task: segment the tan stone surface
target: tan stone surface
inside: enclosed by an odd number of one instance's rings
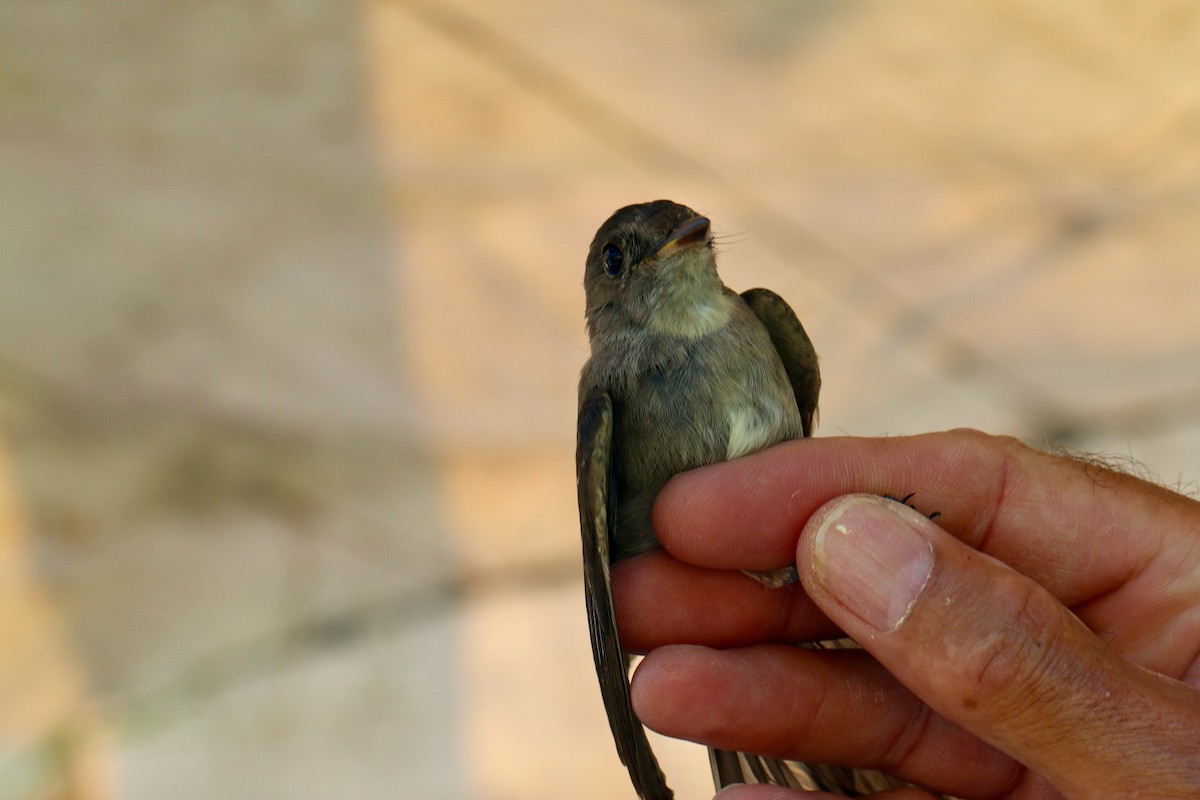
[[[0,7],[0,433],[17,501],[28,510],[28,545],[14,550],[42,610],[19,616],[34,636],[62,644],[53,659],[113,715],[121,797],[543,798],[627,796],[626,780],[607,739],[584,636],[572,470],[575,377],[586,356],[580,283],[586,242],[609,211],[629,202],[668,196],[710,213],[721,236],[723,276],[736,289],[765,284],[791,300],[819,348],[825,378],[819,434],[895,435],[964,425],[1143,460],[1167,483],[1191,488],[1200,475],[1200,225],[1200,16],[1190,3],[987,2],[612,2],[588,8],[539,0],[254,4],[95,5],[73,1]],[[700,750],[683,746],[667,757],[682,798],[704,797],[709,785]],[[0,799],[9,775],[21,757],[0,763]],[[0,649],[0,676],[19,662]],[[35,741],[44,725],[21,724]]]

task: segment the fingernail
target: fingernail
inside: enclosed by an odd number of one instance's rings
[[[813,554],[813,566],[816,577],[834,597],[870,626],[878,631],[891,631],[899,627],[908,615],[929,578],[933,565],[933,547],[913,526],[921,521],[914,511],[882,497],[855,496],[841,501],[841,507],[833,510],[822,523],[815,536]]]

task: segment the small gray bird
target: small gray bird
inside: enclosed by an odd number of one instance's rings
[[[580,375],[577,439],[577,483],[582,535],[586,602],[593,654],[605,707],[621,761],[626,765],[638,795],[645,800],[666,800],[673,797],[630,702],[627,656],[620,650],[610,584],[611,563],[658,547],[651,523],[651,505],[662,486],[677,473],[747,454],[788,439],[811,435],[820,384],[817,355],[798,318],[785,301],[765,288],[738,294],[725,287],[717,273],[709,220],[674,202],[661,200],[620,208],[598,230],[588,252],[585,271],[586,317],[592,355]],[[750,754],[709,750],[717,788],[733,783],[764,783],[850,793],[905,784],[875,781],[860,771],[822,765],[806,765]],[[770,586],[772,576],[757,576]]]

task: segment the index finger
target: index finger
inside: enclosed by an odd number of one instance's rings
[[[856,492],[905,497],[924,514],[938,513],[937,524],[966,543],[997,558],[1040,583],[1067,605],[1100,595],[1124,583],[1163,551],[1169,539],[1186,537],[1200,519],[1200,503],[1137,478],[1071,458],[1035,451],[1016,440],[964,429],[909,437],[881,438],[823,438],[792,441],[734,461],[717,464],[677,476],[661,492],[654,508],[654,528],[665,550],[685,562],[712,568],[766,570],[793,563],[798,535],[813,512],[832,498]]]

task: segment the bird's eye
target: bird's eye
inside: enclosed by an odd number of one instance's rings
[[[610,276],[615,277],[620,273],[624,265],[624,256],[621,250],[615,245],[609,244],[604,247],[602,252],[602,256],[606,273]]]

